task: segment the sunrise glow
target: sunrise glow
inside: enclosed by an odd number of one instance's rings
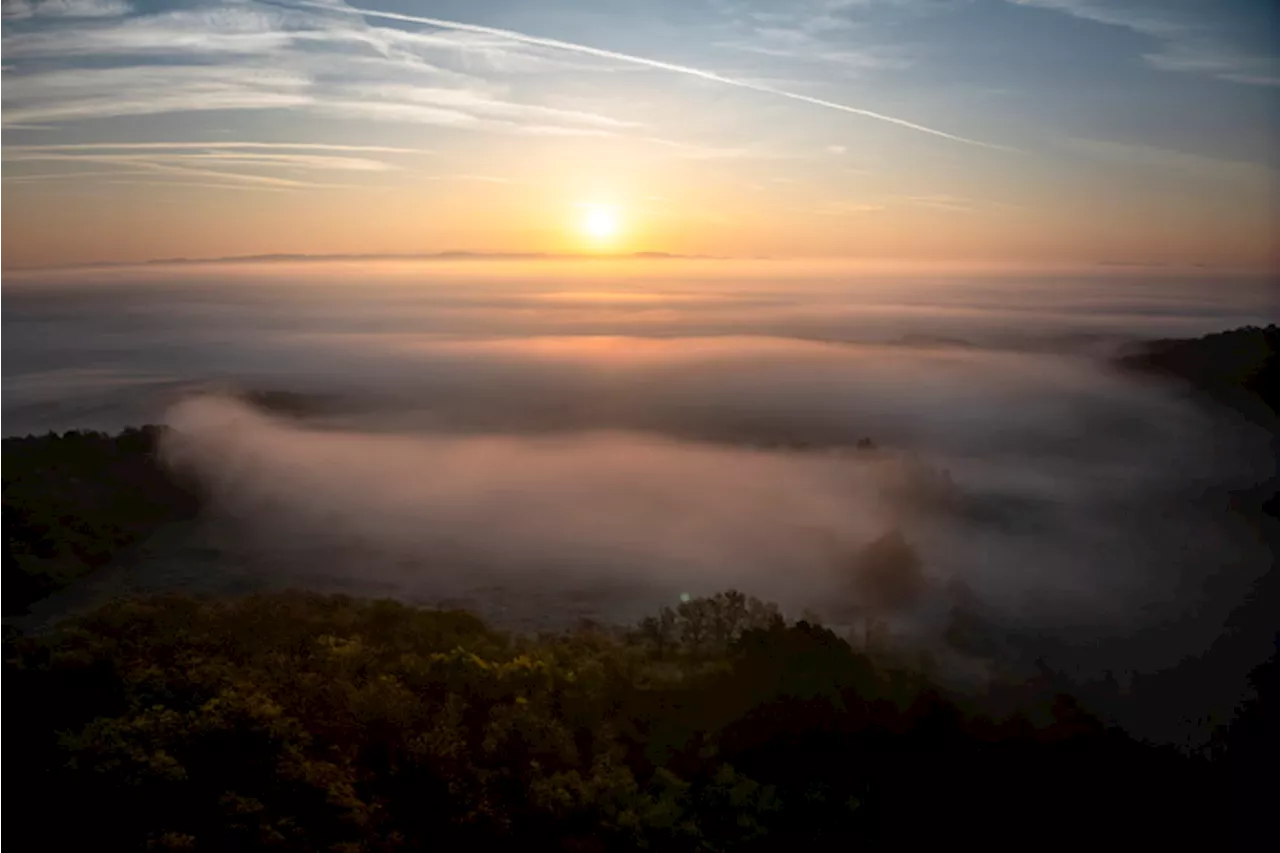
[[[55,849],[507,849],[530,837],[546,849],[791,850],[1122,845],[1222,849],[1267,831],[1264,786],[1280,679],[1277,487],[1280,309],[1280,0],[544,0],[2,0],[3,462],[5,669],[11,679],[11,832]]]
[[[583,14],[575,4],[538,4],[538,12],[466,11],[426,0],[412,4],[170,0],[141,5],[120,0],[5,0],[4,269],[266,255],[357,256],[666,254],[739,259],[779,258],[866,263],[1014,265],[1023,269],[1274,269],[1274,200],[1279,166],[1266,99],[1280,80],[1276,57],[1251,41],[1269,28],[1262,4],[1208,4],[1199,14],[1164,9],[1158,0],[1114,1],[1024,0],[975,4],[819,2],[781,5],[771,11],[717,5],[686,12],[658,4],[650,14]],[[1061,45],[1061,58],[1049,69],[1041,58]],[[1103,67],[1115,71],[1101,87],[1094,76]]]
[[[620,223],[616,210],[606,205],[590,204],[584,206],[579,225],[581,232],[591,240],[599,242],[607,241],[617,236],[620,230]]]

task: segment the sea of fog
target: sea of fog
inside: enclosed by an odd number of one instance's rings
[[[162,535],[136,558],[35,609],[50,619],[78,602],[126,592],[173,588],[219,593],[285,585],[469,605],[512,627],[552,627],[582,616],[626,622],[679,598],[734,587],[842,625],[874,613],[899,636],[927,646],[942,632],[959,596],[1014,637],[1051,638],[1055,653],[1082,667],[1157,670],[1208,650],[1272,556],[1252,525],[1226,511],[1228,491],[1249,487],[1271,472],[1267,433],[1226,410],[1199,403],[1174,385],[1117,371],[1111,358],[1134,340],[1199,334],[1277,320],[1275,281],[1210,274],[869,274],[828,266],[669,261],[655,262],[217,264],[53,272],[6,279],[3,295],[3,434],[167,422],[175,428],[165,457],[209,486],[215,507],[192,529]],[[896,530],[921,557],[924,591],[903,601],[848,577],[860,548]]]

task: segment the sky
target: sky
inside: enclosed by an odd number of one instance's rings
[[[1277,268],[1280,155],[1280,12],[1271,0],[807,0],[768,3],[751,0],[554,1],[246,0],[3,0],[3,266],[7,268],[277,253],[326,254],[477,252],[620,253],[647,251],[738,257],[859,258],[935,262]]]

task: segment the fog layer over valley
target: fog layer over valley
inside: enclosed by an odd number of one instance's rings
[[[5,435],[83,428],[114,430],[160,418],[178,389],[200,382],[224,382],[246,390],[394,398],[430,395],[430,406],[489,397],[505,388],[485,383],[495,377],[514,380],[527,391],[510,408],[526,419],[546,410],[599,404],[609,387],[630,395],[613,368],[637,339],[741,337],[886,344],[909,349],[951,347],[1106,356],[1135,338],[1190,337],[1243,325],[1272,323],[1277,313],[1275,282],[1260,278],[1078,274],[891,275],[781,262],[671,262],[335,264],[331,263],[119,268],[7,275],[5,284],[4,389]],[[568,340],[583,356],[548,374]],[[653,355],[692,353],[693,349],[648,349]],[[528,337],[560,341],[530,347]],[[611,348],[605,339],[622,337],[630,342]],[[733,347],[721,345],[719,358],[732,356]],[[748,377],[737,388],[752,390]],[[717,355],[703,344],[708,361]]]
[[[139,553],[32,609],[35,622],[131,588],[236,591],[263,586],[302,586],[433,602],[466,602],[502,625],[551,628],[582,616],[625,623],[689,595],[735,588],[860,633],[874,617],[904,646],[928,649],[964,679],[1052,648],[1059,661],[1092,670],[1163,669],[1208,649],[1272,557],[1258,522],[1227,511],[1230,490],[1249,488],[1271,473],[1268,431],[1167,383],[1118,371],[1110,358],[1128,340],[1202,333],[1275,316],[1263,283],[1109,278],[1048,281],[868,279],[831,274],[740,280],[707,273],[567,271],[568,281],[533,273],[390,271],[365,282],[332,269],[243,272],[225,287],[194,279],[116,280],[49,282],[6,290],[5,433],[166,421],[165,462],[200,482],[211,498],[198,522],[160,534]],[[957,641],[958,621],[981,627]]]

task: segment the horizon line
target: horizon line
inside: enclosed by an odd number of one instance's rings
[[[443,250],[434,252],[295,253],[281,252],[203,257],[166,257],[137,260],[108,260],[16,266],[0,266],[0,272],[27,273],[98,269],[159,267],[164,266],[209,266],[259,263],[263,264],[404,261],[641,261],[649,260],[740,261],[784,261],[884,263],[931,267],[950,264],[959,267],[1007,267],[1051,270],[1057,268],[1123,271],[1208,272],[1280,276],[1280,268],[1272,266],[1235,265],[1192,261],[1147,261],[1106,258],[1085,260],[1049,259],[1039,262],[1011,259],[919,259],[896,257],[766,255],[731,256],[644,250],[629,252],[567,252]]]
[[[0,268],[6,271],[27,271],[177,265],[208,265],[257,262],[262,263],[409,260],[652,260],[662,259],[685,260],[770,260],[775,258],[763,256],[720,256],[700,254],[688,254],[646,250],[614,253],[590,252],[512,252],[457,250],[445,250],[436,252],[309,253],[261,253],[191,258],[186,256],[154,258],[133,261],[123,260],[88,261],[63,264],[43,264]]]

